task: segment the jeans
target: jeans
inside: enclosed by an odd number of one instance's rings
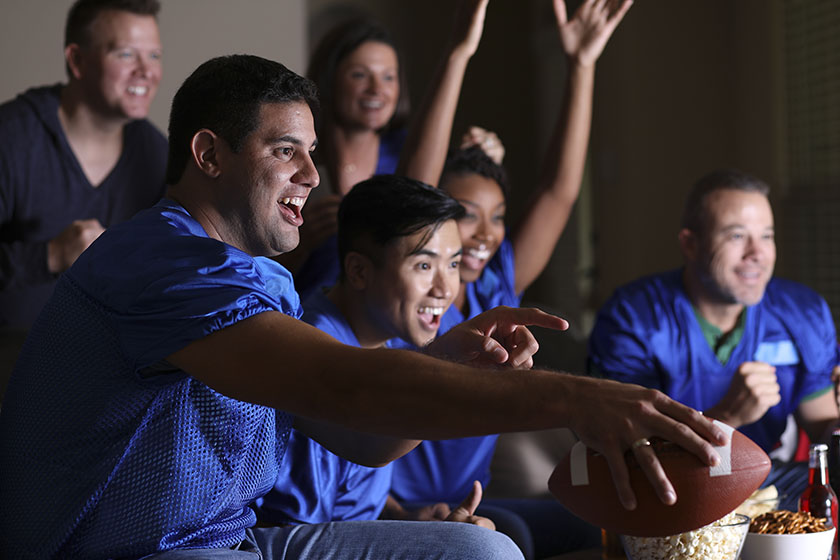
[[[247,531],[247,538],[237,550],[204,549],[178,550],[154,554],[144,558],[150,560],[180,560],[190,558],[204,558],[240,560],[481,560],[522,560],[522,555],[517,546],[504,534],[468,524],[447,522],[382,521],[350,521],[288,527],[257,528]]]

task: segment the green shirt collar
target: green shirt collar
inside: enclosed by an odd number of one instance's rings
[[[745,330],[746,307],[742,311],[734,328],[728,333],[724,333],[716,326],[712,324],[704,318],[696,307],[692,305],[693,310],[700,326],[705,339],[721,364],[726,364],[731,354],[742,338]]]

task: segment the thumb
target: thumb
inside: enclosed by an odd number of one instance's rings
[[[503,364],[509,359],[509,354],[502,344],[490,336],[485,336],[481,346],[482,351],[478,358],[480,360],[485,360],[499,364]],[[479,488],[479,497],[481,494],[481,486],[479,482],[475,481]]]
[[[468,515],[473,515],[476,509],[480,503],[483,495],[483,491],[481,483],[476,480],[473,484],[473,488],[467,496],[456,509],[461,511]]]

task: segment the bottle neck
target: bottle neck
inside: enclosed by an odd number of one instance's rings
[[[819,485],[828,485],[828,478],[827,469],[824,467],[811,467],[809,470],[809,484],[812,485],[816,484]]]
[[[822,449],[811,449],[809,456],[809,483],[823,485],[828,484],[828,474],[827,453]]]

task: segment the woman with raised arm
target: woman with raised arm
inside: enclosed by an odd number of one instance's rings
[[[314,51],[307,74],[318,85],[321,101],[321,115],[317,122],[319,170],[323,182],[303,212],[304,224],[300,230],[301,241],[298,248],[279,260],[294,273],[296,286],[303,297],[318,288],[334,284],[338,276],[339,265],[336,238],[336,214],[341,197],[355,184],[376,174],[397,173],[433,184],[437,183],[443,163],[466,67],[481,39],[488,0],[462,0],[457,10],[451,36],[428,92],[407,133],[408,100],[404,67],[395,42],[384,28],[367,20],[353,20],[339,26],[327,34]]]
[[[446,190],[466,208],[466,216],[458,221],[463,248],[460,292],[442,319],[440,333],[485,310],[501,305],[518,306],[523,292],[543,271],[566,224],[578,195],[583,174],[590,130],[595,64],[612,33],[632,4],[632,0],[586,0],[569,20],[563,0],[553,0],[560,39],[567,56],[569,69],[563,106],[543,162],[538,185],[520,222],[508,234],[504,223],[507,194],[507,181],[503,168],[488,153],[500,160],[501,154],[498,138],[473,129],[465,140],[470,147],[460,149],[448,158],[439,186]],[[452,502],[477,480],[486,485],[489,481],[489,468],[496,442],[496,435],[467,439],[423,442],[413,451],[394,463],[392,494],[403,503]],[[577,534],[541,531],[537,528],[559,512],[551,513],[554,503],[525,500],[518,504],[505,500],[504,506],[522,515],[532,528],[537,557],[556,547],[575,548],[598,536],[589,528],[582,528]],[[494,500],[484,500],[484,506],[497,504]],[[565,542],[557,542],[556,536],[569,537]]]

